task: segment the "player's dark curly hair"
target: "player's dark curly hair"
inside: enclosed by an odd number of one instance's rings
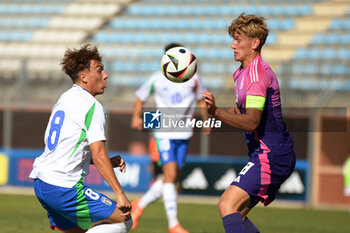
[[[89,69],[90,67],[91,60],[94,60],[98,62],[102,62],[102,58],[98,51],[97,47],[89,44],[84,44],[79,50],[77,49],[67,49],[62,60],[60,64],[62,67],[62,71],[68,75],[72,80],[74,82],[78,80],[78,73],[86,69]]]
[[[235,20],[234,19],[228,29],[228,32],[230,36],[234,37],[234,33],[243,34],[251,38],[259,38],[260,42],[259,49],[265,44],[266,40],[267,37],[269,33],[269,29],[267,27],[265,20],[265,18],[256,16],[257,15],[244,15],[245,13],[240,14]]]

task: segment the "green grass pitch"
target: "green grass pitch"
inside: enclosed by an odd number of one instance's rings
[[[256,207],[249,214],[250,218],[261,231],[263,233],[343,233],[350,232],[350,212],[337,210],[316,210],[308,208],[290,208]],[[35,196],[29,195],[22,195],[0,194],[0,233],[20,233],[24,232],[35,233],[52,233],[60,231],[51,231],[46,213],[37,200]],[[178,210],[179,219],[183,226],[192,233],[220,233],[224,232],[216,206],[212,204],[197,204],[179,203]],[[156,202],[148,207],[145,211],[136,230],[130,232],[134,233],[167,233],[167,225],[164,208],[162,202]]]

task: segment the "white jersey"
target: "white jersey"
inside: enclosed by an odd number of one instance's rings
[[[45,134],[45,150],[40,156],[36,158],[33,165],[33,169],[29,177],[33,179],[38,178],[47,183],[58,186],[70,188],[80,181],[82,177],[89,173],[89,166],[91,159],[91,155],[89,145],[94,142],[106,140],[105,133],[105,113],[102,106],[89,92],[77,85],[73,85],[73,87],[61,95],[61,97],[53,108]]]
[[[149,80],[138,89],[135,94],[140,100],[144,102],[154,93],[155,97],[155,101],[157,108],[169,108],[176,109],[176,114],[183,115],[193,115],[195,108],[197,100],[202,99],[201,91],[205,90],[205,89],[197,73],[195,74],[193,78],[186,82],[182,83],[176,83],[172,82],[165,78],[161,71],[157,71],[152,74]],[[188,128],[187,132],[176,132],[176,129],[173,129],[174,132],[168,132],[172,130],[168,130],[167,132],[159,132],[155,131],[155,137],[159,138],[178,139],[189,139],[193,134],[192,129]]]

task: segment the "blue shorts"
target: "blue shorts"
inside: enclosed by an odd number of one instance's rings
[[[177,166],[182,169],[185,164],[186,157],[187,153],[189,140],[183,140],[163,139],[156,139],[161,165],[163,165],[170,162],[177,162]]]
[[[95,191],[79,182],[73,188],[66,188],[48,184],[37,178],[34,183],[34,189],[37,197],[41,204],[47,211],[48,218],[50,219],[51,228],[53,229],[56,227],[62,230],[69,230],[77,226],[85,230],[93,223],[99,221],[107,219],[114,211],[116,207],[116,203],[104,195]]]
[[[296,160],[295,157],[294,152],[288,154],[282,155],[277,156],[270,152],[269,153],[259,152],[253,152],[250,157],[249,161],[245,167],[244,167],[231,184],[239,187],[247,192],[250,196],[251,204],[247,207],[252,208],[260,201],[266,206],[274,200],[278,190],[283,182],[290,176],[294,169]]]

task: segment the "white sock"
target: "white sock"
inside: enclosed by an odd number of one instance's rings
[[[178,224],[177,213],[177,192],[175,184],[171,183],[163,183],[163,198],[166,214],[167,215],[169,228],[171,228]]]
[[[93,227],[89,229],[86,233],[127,233],[131,228],[133,223],[131,218],[130,220],[129,220],[125,222],[110,224],[101,224]]]
[[[152,185],[148,191],[143,195],[139,203],[138,204],[142,209],[146,208],[149,204],[157,200],[161,197],[162,193],[162,185],[163,187],[162,179],[157,179]]]

